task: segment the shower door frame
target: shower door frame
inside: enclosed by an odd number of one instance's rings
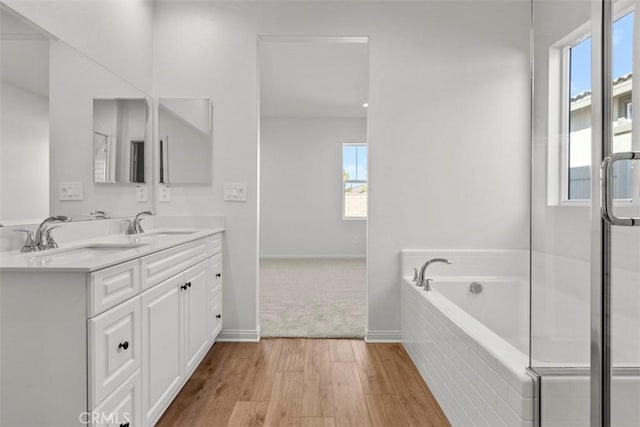
[[[603,159],[611,153],[611,105],[612,85],[605,82],[611,82],[611,54],[612,0],[593,1],[592,10],[592,120],[591,211],[591,286],[590,398],[590,422],[592,427],[610,425],[611,410],[610,406],[611,386],[611,225],[604,220],[601,214],[601,187],[600,166]]]
[[[612,326],[611,293],[612,271],[612,225],[638,226],[633,221],[616,219],[610,210],[610,189],[608,180],[612,178],[605,170],[605,164],[611,166],[616,159],[609,158],[613,153],[613,117],[612,110],[613,88],[612,84],[613,18],[613,0],[599,0],[592,3],[592,125],[591,206],[591,316],[590,363],[590,423],[592,427],[611,426],[611,387],[612,375],[614,371],[624,375],[628,368],[613,368],[611,353],[612,347]],[[637,376],[638,370],[632,367],[629,371]],[[631,155],[628,159],[633,160],[635,156]],[[636,151],[635,160],[639,158]],[[636,19],[635,25],[640,25]],[[636,8],[634,12],[638,16]]]

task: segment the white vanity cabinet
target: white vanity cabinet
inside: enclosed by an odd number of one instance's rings
[[[191,375],[206,353],[214,337],[209,332],[211,322],[207,298],[212,277],[209,261],[205,259],[181,273],[166,280],[141,294],[143,318],[142,325],[143,355],[144,364],[143,375],[144,387],[142,408],[145,425],[151,425],[157,421],[178,391],[186,378]]]
[[[220,232],[93,271],[41,271],[37,269],[0,271],[1,370],[0,425],[15,426],[63,426],[82,425],[135,427],[155,424],[210,349],[222,327],[222,270],[221,237]]]

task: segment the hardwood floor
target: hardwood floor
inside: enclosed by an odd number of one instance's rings
[[[401,344],[368,344],[359,340],[300,339],[264,339],[258,343],[216,343],[160,420],[157,426],[297,426],[308,427],[371,426],[450,426],[448,421]]]

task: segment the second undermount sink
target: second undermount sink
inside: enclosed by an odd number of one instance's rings
[[[177,236],[195,234],[198,230],[175,229],[176,230],[153,230],[140,234],[140,236]]]

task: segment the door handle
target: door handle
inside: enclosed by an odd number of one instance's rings
[[[603,160],[601,167],[601,214],[604,220],[612,225],[621,226],[640,226],[640,218],[628,218],[615,216],[613,212],[613,166],[615,162],[623,160],[640,160],[640,152],[623,152],[611,154]]]

